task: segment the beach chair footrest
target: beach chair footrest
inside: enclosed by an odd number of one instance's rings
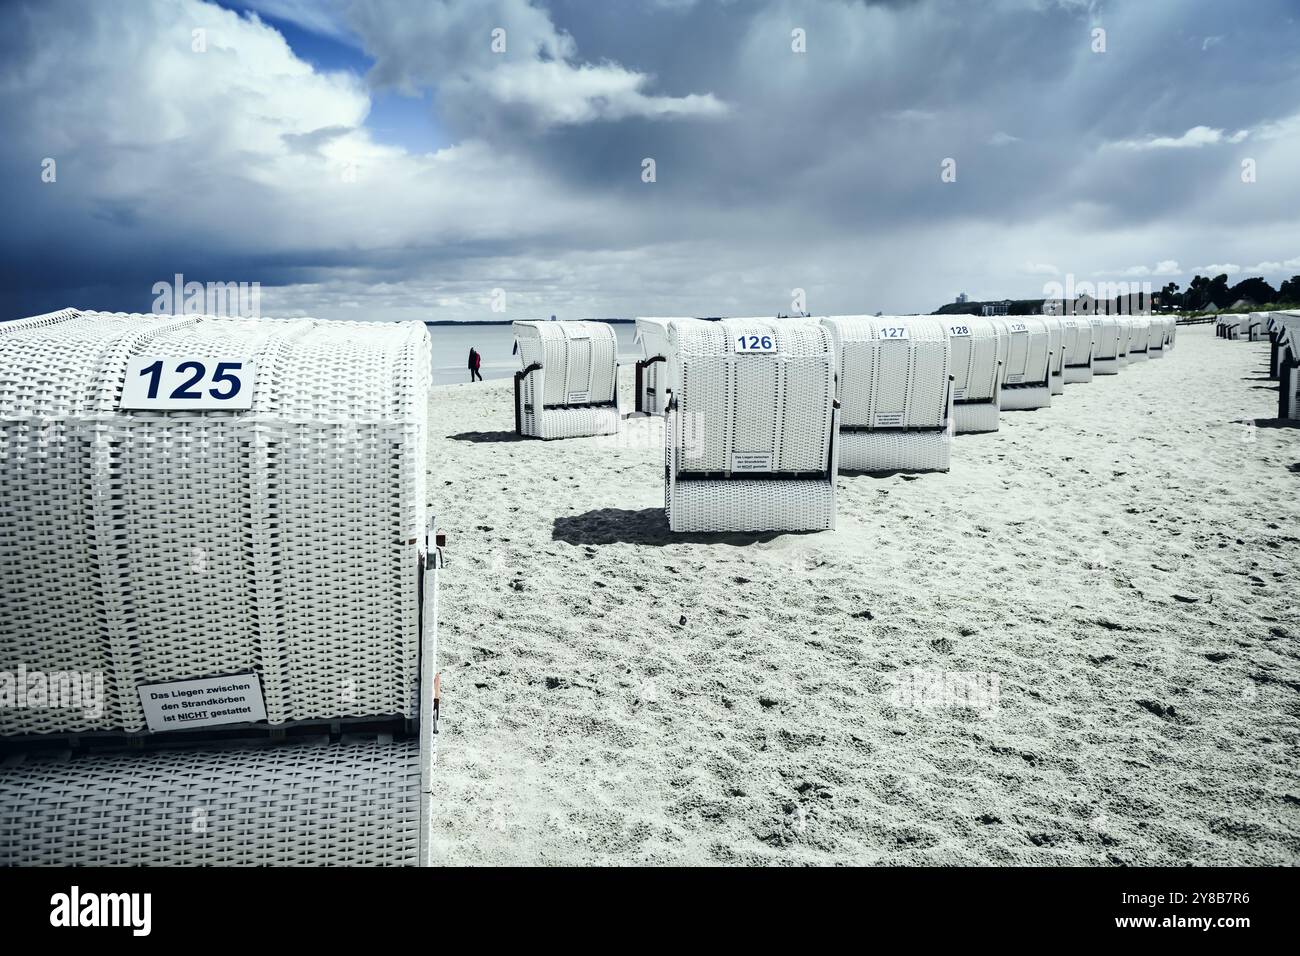
[[[670,529],[674,532],[745,532],[830,530],[834,528],[835,510],[833,484],[825,478],[798,480],[753,480],[732,478],[728,480],[694,480],[675,483],[667,501]]]
[[[951,442],[945,430],[921,432],[859,431],[842,431],[840,435],[839,466],[842,471],[877,472],[902,471],[949,471]]]
[[[29,759],[0,767],[0,865],[415,865],[419,862],[420,758],[418,741],[376,741],[310,744],[224,750],[184,750],[47,760]]]
[[[988,432],[997,431],[999,426],[999,406],[995,401],[953,404],[952,413],[956,434]]]

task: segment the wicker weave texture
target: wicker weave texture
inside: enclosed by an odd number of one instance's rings
[[[431,357],[423,324],[336,323],[66,312],[0,326],[0,478],[7,489],[0,510],[0,668],[103,675],[106,707],[98,717],[70,708],[14,708],[0,712],[3,735],[143,729],[137,685],[250,670],[260,673],[269,720],[412,714],[418,653],[417,542],[425,522],[425,439]],[[248,412],[121,411],[117,408],[127,361],[142,354],[255,362],[253,406]]]
[[[839,316],[820,319],[830,331],[837,359],[837,385],[842,429],[871,428],[944,429],[947,419],[951,351],[947,333],[941,320],[925,317],[908,318],[865,316]],[[885,329],[906,326],[907,338],[885,338]]]
[[[681,533],[710,533],[715,532],[756,533],[774,531],[813,531],[834,529],[835,505],[832,483],[824,480],[749,480],[732,478],[727,480],[697,480],[676,482],[668,501],[667,509],[670,530]]]
[[[175,751],[21,763],[0,767],[0,865],[42,866],[201,865],[416,865],[420,825],[419,748],[415,740],[202,751]]]
[[[849,431],[841,429],[839,461],[841,471],[881,472],[904,471],[949,471],[951,442],[946,430],[917,432],[863,431]]]
[[[991,400],[986,402],[953,404],[954,431],[959,434],[990,432],[997,431],[999,426],[999,403]]]

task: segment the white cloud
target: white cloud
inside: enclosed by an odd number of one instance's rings
[[[1221,43],[1224,38],[1222,35],[1217,35],[1213,36],[1208,36],[1204,38],[1201,49],[1204,52]]]
[[[1060,275],[1060,271],[1058,267],[1054,265],[1045,263],[1038,263],[1031,261],[1025,261],[1021,267],[1021,272],[1028,275],[1048,275],[1055,276]]]
[[[447,0],[414,6],[401,0],[356,0],[348,10],[349,22],[376,63],[370,74],[373,83],[412,92],[426,86],[437,90],[441,101],[457,116],[478,118],[490,107],[515,108],[515,117],[540,128],[637,117],[654,119],[721,116],[728,106],[710,92],[673,96],[647,93],[655,77],[608,60],[597,63],[581,62],[574,37],[557,29],[548,12],[525,0]]]
[[[1222,274],[1233,276],[1239,274],[1242,270],[1238,264],[1213,264],[1197,267],[1194,270],[1196,274],[1207,275],[1213,277]]]
[[[989,140],[989,145],[998,146],[1008,145],[1012,143],[1021,142],[1020,138],[999,130],[991,136]]]
[[[1116,148],[1132,150],[1173,149],[1197,148],[1225,143],[1234,144],[1244,141],[1250,134],[1248,130],[1242,130],[1226,135],[1224,130],[1200,125],[1188,130],[1179,137],[1150,137],[1145,139],[1116,141],[1108,145]]]

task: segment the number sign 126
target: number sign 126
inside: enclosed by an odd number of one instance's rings
[[[198,409],[246,410],[252,405],[254,363],[242,360],[218,360],[203,358],[147,357],[132,358],[127,364],[123,392],[118,408],[163,410]]]
[[[754,353],[772,353],[776,351],[774,336],[769,333],[740,333],[735,336],[734,343],[734,350],[737,354]]]

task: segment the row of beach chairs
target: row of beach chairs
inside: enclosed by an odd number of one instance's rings
[[[1277,418],[1288,421],[1300,421],[1300,310],[1269,312],[1264,321],[1265,334],[1270,344],[1269,363],[1269,378],[1278,382],[1279,409]]]
[[[431,348],[423,323],[384,324],[93,313],[68,310],[0,325],[0,698],[0,865],[415,865],[431,860],[429,807],[437,713],[437,571],[441,554],[425,491]]]
[[[1278,382],[1278,418],[1285,421],[1300,421],[1300,324],[1300,311],[1277,311],[1221,315],[1215,321],[1216,336],[1229,341],[1270,342],[1269,378]]]
[[[952,434],[996,431],[1002,412],[1047,407],[1066,385],[1116,373],[1125,365],[1162,356],[1174,346],[1176,327],[1173,317],[1104,315],[1058,317],[872,316],[778,319],[637,318],[637,336],[645,356],[636,364],[636,412],[665,417],[665,506],[670,528],[677,532],[745,532],[826,530],[835,524],[835,480],[838,472],[948,471]],[[617,346],[611,325],[596,322],[516,322],[514,328],[524,366],[515,379],[515,421],[520,435],[549,438],[615,433],[621,421],[617,400]]]

